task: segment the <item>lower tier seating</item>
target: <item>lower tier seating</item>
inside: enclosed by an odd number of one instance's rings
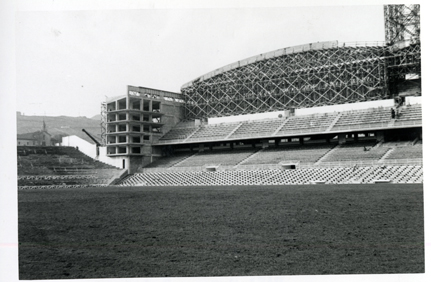
[[[415,144],[417,145],[409,146],[397,146],[393,148],[393,149],[386,158],[387,160],[394,159],[419,159],[423,157],[423,155],[422,144]]]
[[[222,149],[224,150],[217,150],[200,152],[196,154],[175,166],[178,167],[194,167],[208,165],[219,165],[232,166],[236,165],[257,151],[254,149],[246,149],[228,150]]]
[[[207,172],[203,171],[150,172],[151,173],[137,173],[129,176],[119,183],[120,186],[203,186],[226,185],[271,185],[294,184],[309,184],[319,182],[330,184],[369,183],[373,183],[379,180],[389,181],[393,183],[423,183],[423,169],[421,165],[412,166],[406,165],[383,165],[381,166],[368,166],[336,167],[312,167],[289,170],[238,170]]]
[[[282,146],[275,148],[267,148],[256,154],[251,157],[241,164],[247,165],[258,164],[277,164],[281,162],[292,162],[313,163],[317,162],[318,160],[334,147],[334,145],[326,144],[321,144],[323,145]]]
[[[154,168],[152,167],[166,168],[171,167],[185,159],[191,156],[193,154],[190,152],[179,152],[181,153],[176,153],[170,156],[161,157],[161,158],[154,162],[145,167],[147,168]]]
[[[377,161],[381,159],[390,149],[389,147],[376,147],[375,143],[366,142],[362,143],[347,144],[340,145],[333,150],[328,154],[326,158],[322,159],[322,162],[337,162],[357,160],[370,161]]]

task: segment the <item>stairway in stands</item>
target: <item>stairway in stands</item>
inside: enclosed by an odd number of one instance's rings
[[[241,162],[234,166],[234,168],[236,168],[244,163],[249,159],[251,158],[258,157],[256,156],[264,150],[266,149],[262,148],[241,161]]]
[[[315,165],[318,165],[323,161],[331,154],[340,147],[340,145],[336,145],[335,147],[330,150],[325,154],[316,162],[315,161]]]

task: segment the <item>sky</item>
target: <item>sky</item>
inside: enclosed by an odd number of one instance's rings
[[[334,4],[327,6],[298,6],[294,2],[284,1],[282,5],[253,7],[245,4],[227,7],[199,6],[176,6],[146,7],[135,9],[119,9],[39,10],[23,9],[16,13],[16,110],[26,115],[66,116],[82,116],[91,117],[100,113],[100,105],[106,98],[126,94],[127,85],[140,86],[176,92],[180,92],[182,85],[204,74],[226,65],[252,56],[286,47],[321,41],[353,42],[358,41],[384,41],[383,5],[375,1],[376,5],[360,5],[347,1],[347,5]]]

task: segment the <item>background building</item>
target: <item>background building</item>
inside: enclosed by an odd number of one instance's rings
[[[42,130],[30,133],[18,134],[17,137],[17,145],[20,146],[49,146],[54,145],[51,141],[51,134],[48,133],[45,122],[43,122],[43,126]]]
[[[160,156],[160,151],[152,147],[164,133],[168,132],[173,126],[183,119],[184,111],[182,94],[142,87],[128,86],[126,94],[118,97],[112,98],[102,104],[102,139],[107,148],[107,156],[114,158],[121,159],[123,163],[123,167],[128,167],[132,166],[141,167],[152,162],[153,156]]]

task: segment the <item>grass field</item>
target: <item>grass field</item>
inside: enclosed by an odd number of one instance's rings
[[[20,279],[51,279],[70,278],[224,276],[326,274],[424,273],[424,240],[423,185],[376,184],[372,185],[322,185],[247,187],[142,187],[120,188],[116,187],[62,190],[35,190],[19,191],[19,265]]]

